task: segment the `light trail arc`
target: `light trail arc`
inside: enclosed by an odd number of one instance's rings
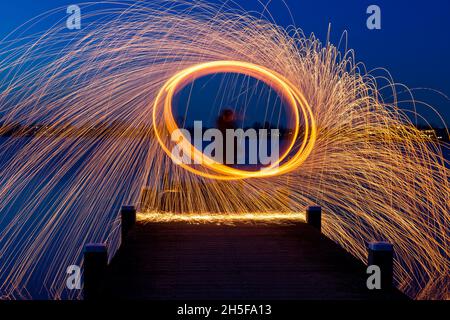
[[[235,73],[250,76],[265,83],[281,95],[285,96],[289,106],[294,113],[295,127],[293,137],[286,151],[281,155],[277,161],[260,171],[249,171],[237,169],[219,163],[208,157],[190,143],[184,138],[180,145],[185,155],[189,155],[194,163],[201,163],[204,167],[216,173],[210,173],[196,169],[185,163],[177,162],[180,166],[194,174],[207,178],[222,180],[236,180],[250,178],[270,177],[285,174],[298,168],[310,155],[317,137],[317,129],[312,109],[303,95],[296,87],[281,75],[274,71],[262,66],[242,61],[213,61],[192,66],[181,71],[170,78],[161,89],[154,102],[152,118],[154,131],[157,139],[165,153],[174,160],[177,160],[163,138],[158,121],[158,114],[162,113],[166,128],[170,136],[175,130],[179,129],[172,112],[172,104],[174,95],[183,87],[195,79],[207,75],[221,73]],[[300,114],[304,122],[304,135],[299,149],[286,163],[282,163],[292,151],[300,132]]]

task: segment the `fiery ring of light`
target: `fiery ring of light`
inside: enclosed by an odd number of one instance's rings
[[[222,73],[235,73],[250,76],[267,84],[280,94],[286,97],[286,100],[294,113],[295,127],[293,138],[288,148],[278,160],[270,166],[260,171],[249,171],[233,168],[222,164],[208,157],[190,143],[187,139],[183,139],[180,143],[181,148],[185,154],[190,156],[194,163],[200,163],[205,167],[215,172],[215,174],[198,170],[184,163],[176,162],[185,169],[202,177],[223,180],[235,180],[248,178],[267,177],[284,174],[297,168],[308,158],[315,144],[317,133],[316,123],[311,108],[303,95],[296,87],[280,74],[267,68],[255,64],[238,61],[213,61],[192,66],[181,71],[169,79],[162,88],[155,99],[153,111],[153,127],[158,141],[164,151],[174,160],[176,159],[163,140],[157,120],[162,108],[166,128],[170,136],[178,127],[172,113],[172,103],[174,95],[183,87],[197,78],[211,74]],[[291,152],[299,135],[300,127],[300,110],[303,116],[305,129],[303,140],[299,149],[289,160],[282,164],[281,163]]]

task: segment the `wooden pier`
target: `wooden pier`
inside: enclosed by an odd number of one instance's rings
[[[146,224],[138,223],[128,235],[126,240],[107,268],[101,293],[101,298],[109,299],[170,300],[201,300],[205,299],[248,300],[272,299],[277,300],[324,300],[407,299],[404,295],[395,289],[389,292],[369,291],[366,286],[366,266],[308,224],[300,223],[286,225],[272,224],[249,224],[239,223],[233,226],[209,224],[167,223],[154,223]]]

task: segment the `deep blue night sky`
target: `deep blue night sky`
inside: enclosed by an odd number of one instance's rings
[[[430,0],[426,1],[410,0],[386,0],[382,1],[352,0],[285,0],[294,17],[296,26],[302,28],[306,34],[315,33],[322,41],[326,40],[328,24],[332,24],[332,42],[337,43],[344,29],[349,32],[349,47],[355,49],[358,61],[363,61],[369,69],[384,67],[390,71],[396,81],[406,84],[411,88],[430,88],[438,90],[450,96],[450,34],[450,0]],[[15,0],[4,3],[0,15],[0,37],[4,36],[21,24],[37,15],[54,8],[71,4],[78,4],[73,0]],[[418,93],[418,98],[424,98],[436,107],[450,126],[450,102],[444,98],[428,93]],[[382,11],[382,30],[368,30],[366,26],[366,10],[369,4],[378,4]],[[272,0],[269,8],[278,24],[286,26],[292,23],[285,6],[281,0]],[[247,9],[261,11],[262,6],[255,0],[243,0],[238,2]],[[434,123],[438,123],[435,117],[424,109],[418,110]],[[266,4],[268,0],[261,0]]]

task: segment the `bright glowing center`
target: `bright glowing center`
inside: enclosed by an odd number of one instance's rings
[[[168,146],[170,142],[170,136],[175,130],[179,129],[172,112],[172,103],[174,95],[183,87],[197,78],[211,74],[222,73],[235,73],[250,76],[263,82],[285,97],[288,105],[293,111],[295,123],[295,128],[293,138],[287,149],[276,162],[260,171],[249,171],[233,168],[220,163],[206,156],[185,139],[181,142],[181,147],[185,154],[190,156],[194,163],[201,163],[204,170],[195,168],[191,165],[177,162],[183,168],[195,174],[208,178],[223,180],[234,180],[261,177],[269,177],[284,174],[298,168],[307,158],[310,154],[316,141],[317,130],[312,111],[303,95],[289,81],[279,74],[264,67],[249,63],[237,61],[214,61],[193,66],[183,70],[169,79],[161,89],[155,101],[153,111],[153,125],[156,136],[163,150],[174,160],[174,156]],[[303,117],[304,131],[303,140],[297,152],[284,163],[281,163],[291,152],[299,135],[300,127],[300,113]],[[162,113],[166,128],[161,128],[158,117]]]

